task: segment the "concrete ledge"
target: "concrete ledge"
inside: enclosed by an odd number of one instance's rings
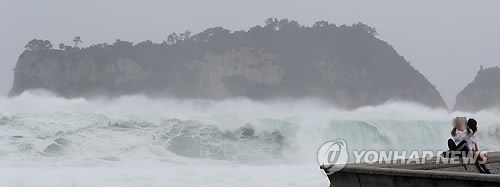
[[[462,180],[473,181],[495,182],[500,185],[500,175],[493,175],[473,173],[463,172],[449,172],[445,171],[423,170],[415,170],[392,168],[380,168],[374,167],[352,166],[347,166],[340,172],[348,173],[365,174],[369,174],[380,175],[380,174],[392,176],[413,177],[418,177],[440,179]]]
[[[341,170],[332,174],[328,175],[330,182],[330,187],[369,187],[373,186],[406,187],[430,186],[437,187],[445,186],[462,187],[472,186],[483,187],[500,187],[500,174],[479,174],[479,170],[475,164],[464,165],[467,169],[461,164],[448,164],[441,162],[437,162],[436,157],[428,159],[425,164],[417,164],[414,162],[405,162],[409,160],[402,160],[404,164],[370,164],[366,163],[358,164],[348,164]],[[488,166],[493,172],[498,172],[500,165],[500,152],[489,153]],[[326,170],[329,165],[320,167]],[[397,163],[401,163],[400,159]]]

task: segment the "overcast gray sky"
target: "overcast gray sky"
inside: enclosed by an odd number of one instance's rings
[[[453,106],[456,94],[472,80],[482,63],[487,67],[500,65],[500,0],[409,0],[301,0],[183,0],[144,0],[140,1],[124,0],[87,0],[83,1],[63,0],[0,0],[0,94],[5,95],[11,87],[14,67],[18,57],[29,40],[35,38],[51,40],[54,45],[63,42],[69,44],[74,36],[81,36],[85,46],[96,43],[111,42],[118,38],[135,42],[146,40],[163,41],[169,33],[187,30],[198,32],[209,27],[222,26],[232,30],[247,29],[252,26],[263,23],[267,17],[287,18],[299,21],[301,24],[310,25],[316,21],[324,20],[338,24],[350,24],[361,21],[376,28],[380,34],[379,38],[388,42],[416,68],[426,76],[437,87],[448,104]]]

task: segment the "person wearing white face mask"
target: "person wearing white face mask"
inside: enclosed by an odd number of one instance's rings
[[[473,136],[474,134],[472,130],[468,127],[467,123],[467,119],[464,117],[458,117],[453,120],[453,128],[451,132],[452,137],[448,141],[448,148],[452,151],[457,151],[465,153],[467,155],[458,155],[461,156],[467,156],[468,152],[472,150],[472,148],[473,150],[475,145],[469,145],[470,144],[474,142],[470,142],[474,138]],[[475,144],[475,140],[474,143]]]

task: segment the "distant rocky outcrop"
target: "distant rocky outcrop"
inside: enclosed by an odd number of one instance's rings
[[[236,97],[244,97],[256,100],[267,100],[277,98],[299,99],[306,98],[321,98],[343,108],[353,108],[369,105],[377,105],[391,100],[416,102],[432,107],[446,107],[442,98],[434,86],[420,73],[415,69],[387,43],[377,38],[375,29],[361,23],[337,26],[324,21],[317,22],[312,27],[302,26],[295,21],[272,19],[268,19],[265,26],[255,26],[246,31],[230,31],[220,27],[211,28],[194,35],[187,31],[181,34],[172,33],[163,43],[146,42],[134,43],[118,40],[113,44],[99,44],[84,48],[77,48],[77,39],[74,46],[59,45],[59,49],[54,49],[49,41],[34,40],[29,43],[17,63],[15,70],[15,79],[9,95],[14,96],[28,89],[39,88],[51,90],[65,97],[90,97],[97,95],[115,96],[126,94],[144,94],[156,97],[200,98],[217,100]]]
[[[455,111],[474,112],[495,107],[500,107],[500,67],[493,67],[485,69],[481,66],[480,70],[477,74],[474,80],[469,84],[457,95],[456,100],[456,104],[453,110]]]

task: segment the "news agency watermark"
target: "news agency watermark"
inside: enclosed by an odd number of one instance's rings
[[[322,145],[319,150],[318,153],[318,161],[320,165],[327,173],[328,174],[330,174],[340,170],[344,168],[348,161],[349,154],[348,154],[346,141],[340,139],[339,140],[328,142]]]
[[[486,152],[478,152],[474,153],[470,152],[446,151],[398,151],[386,150],[382,151],[364,150],[359,151],[359,150],[348,151],[346,141],[339,138],[338,140],[327,142],[321,146],[318,152],[318,163],[320,164],[321,168],[325,170],[326,174],[331,174],[344,168],[347,163],[352,163],[356,164],[363,163],[371,165],[372,164],[384,164],[388,165],[393,164],[424,164],[428,163],[443,164],[454,164],[458,165],[473,164],[486,164],[487,160]],[[354,159],[349,160],[349,155],[354,156]]]

